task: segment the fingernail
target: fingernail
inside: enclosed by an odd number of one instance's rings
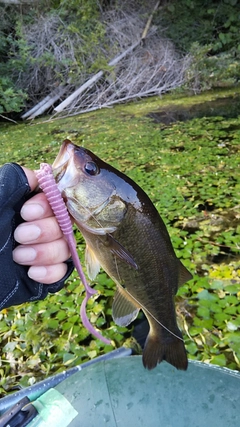
[[[45,267],[39,266],[31,266],[28,271],[28,276],[32,279],[37,281],[41,281],[42,280],[46,277],[47,273],[47,269]]]
[[[18,247],[14,249],[13,254],[13,258],[15,262],[22,264],[28,265],[29,262],[33,261],[36,257],[37,253],[36,253],[35,249],[34,249],[30,247]]]
[[[29,221],[37,219],[43,216],[44,212],[44,211],[43,207],[39,204],[35,203],[27,203],[25,204],[24,204],[21,210],[21,215],[24,220]]]
[[[36,225],[31,224],[23,223],[16,228],[14,235],[15,240],[20,243],[25,243],[25,244],[35,240],[39,237],[41,233],[41,229]]]

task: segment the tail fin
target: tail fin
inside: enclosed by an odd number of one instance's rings
[[[184,344],[182,340],[172,335],[163,333],[163,336],[159,335],[159,336],[154,335],[150,331],[145,344],[143,352],[143,363],[144,367],[150,370],[156,367],[157,363],[159,363],[164,360],[171,364],[178,369],[182,370],[186,370],[188,365],[188,361],[186,352]]]

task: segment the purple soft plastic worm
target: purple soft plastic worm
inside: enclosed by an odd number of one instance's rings
[[[58,188],[54,178],[51,165],[46,163],[42,163],[39,170],[35,172],[38,180],[39,186],[45,194],[61,229],[67,241],[72,257],[75,266],[78,272],[80,278],[86,290],[86,296],[81,305],[80,313],[83,325],[89,330],[89,332],[109,345],[110,341],[97,332],[91,324],[86,314],[86,305],[89,299],[92,295],[98,292],[90,287],[83,272],[76,249],[76,243],[73,232],[71,220],[65,204],[59,189]]]

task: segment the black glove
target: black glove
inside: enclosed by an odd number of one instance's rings
[[[13,236],[15,228],[23,221],[20,215],[21,206],[32,196],[30,194],[31,190],[24,172],[20,166],[14,163],[9,163],[0,168],[0,310],[7,307],[20,304],[24,302],[33,301],[45,298],[48,293],[53,293],[59,291],[64,285],[65,281],[73,271],[73,264],[71,260],[67,261],[68,270],[65,276],[59,281],[50,285],[41,284],[29,278],[27,274],[28,267],[17,264],[13,261],[12,252],[17,244]]]

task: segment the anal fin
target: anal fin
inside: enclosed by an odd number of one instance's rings
[[[112,311],[112,315],[114,322],[120,326],[126,326],[130,324],[133,320],[135,320],[138,314],[139,310],[140,307],[137,307],[136,303],[134,303],[126,293],[123,288],[119,287],[118,286],[116,293],[114,297]]]

